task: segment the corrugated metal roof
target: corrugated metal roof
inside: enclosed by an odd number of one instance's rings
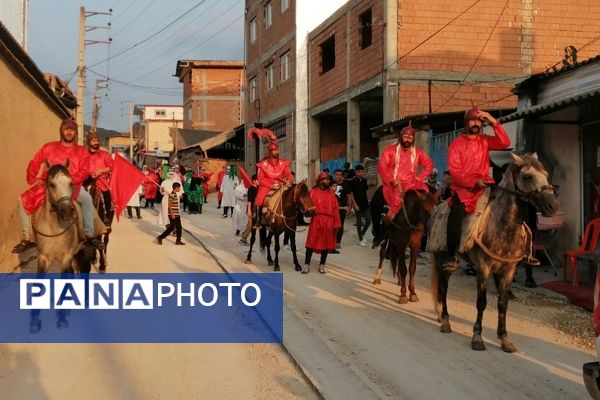
[[[553,101],[529,107],[523,110],[516,112],[505,117],[499,118],[499,121],[503,123],[530,117],[547,114],[558,110],[566,108],[572,105],[585,103],[596,99],[600,99],[600,89],[596,89],[590,91],[566,97]]]
[[[523,87],[548,79],[578,68],[585,65],[594,63],[600,61],[600,55],[598,55],[585,60],[584,60],[573,65],[563,66],[562,68],[554,70],[546,71],[532,75],[528,78],[517,84],[512,90],[514,93],[518,93]]]
[[[460,111],[435,113],[419,114],[409,115],[405,117],[379,125],[370,129],[374,137],[378,137],[390,133],[393,127],[401,128],[402,127],[408,126],[409,121],[412,121],[413,126],[417,127],[425,125],[435,126],[437,124],[447,124],[456,121],[462,126],[465,109]],[[499,109],[485,110],[497,118],[501,115],[510,113],[516,110],[514,108],[507,108],[503,109]]]

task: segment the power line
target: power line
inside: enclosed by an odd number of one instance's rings
[[[218,19],[238,5],[241,1],[237,1],[229,7],[220,14],[212,18],[212,22],[205,24],[198,30],[192,33],[185,39],[178,44],[174,46],[169,47],[168,50],[158,55],[153,54],[148,54],[155,60],[159,59],[163,56],[169,53],[179,47],[185,43],[189,40],[195,38],[195,36],[206,29],[213,24],[220,20]],[[140,67],[136,67],[121,73],[118,75],[126,75],[132,72],[137,71],[141,68]],[[209,9],[213,6],[219,3],[217,0]],[[165,42],[169,39],[175,35],[173,35],[166,39],[165,38]],[[149,65],[147,63],[143,63],[143,66]],[[183,27],[184,29],[187,25]]]
[[[155,37],[170,27],[182,18],[198,7],[203,4],[207,0],[201,0],[195,5],[174,20],[169,23],[163,27],[153,34],[144,39],[125,49],[113,55],[109,58],[102,60],[91,65],[88,66],[91,67],[102,64],[129,51],[142,44]]]
[[[383,69],[386,70],[403,59],[423,45],[461,17],[473,8],[483,0],[477,0],[469,6],[460,13],[455,17],[418,44],[403,55],[394,61]]]
[[[176,60],[181,58],[187,54],[187,53],[197,49],[228,28],[243,17],[243,14],[226,25],[221,29],[210,36],[195,47],[184,53],[176,58]],[[135,79],[130,82],[135,82],[151,74],[160,70],[169,65],[172,65],[173,61],[169,61],[169,62]]]
[[[435,112],[444,107],[458,92],[468,77],[470,75],[481,56],[491,38],[501,19],[510,1],[511,0],[506,0],[505,4],[494,25],[483,46],[480,51],[475,60],[469,69],[466,75],[458,85],[456,89],[450,98],[445,101],[442,105],[436,108]]]
[[[113,39],[115,37],[125,30],[129,28],[132,23],[136,21],[139,17],[149,9],[155,1],[156,0],[152,0],[148,5],[144,7],[140,13],[139,13],[131,20],[128,23],[124,24],[123,28],[122,28],[113,35]]]
[[[123,12],[118,15],[117,16],[114,21],[115,21],[121,17],[121,16],[125,15],[128,10],[139,0],[135,0],[128,5]],[[114,12],[114,7],[113,10]]]

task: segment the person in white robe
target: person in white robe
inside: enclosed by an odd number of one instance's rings
[[[181,184],[180,178],[173,169],[169,169],[167,174],[167,178],[161,183],[160,187],[160,191],[162,195],[161,206],[158,216],[158,224],[166,226],[169,225],[168,210],[168,195],[172,192],[173,188],[173,183],[177,182]],[[184,192],[182,184],[181,189],[178,194],[180,200]]]
[[[227,165],[226,170],[226,174],[223,178],[220,188],[220,190],[223,194],[222,202],[221,205],[223,209],[223,218],[227,218],[229,209],[233,215],[233,209],[236,203],[235,189],[240,183],[236,171],[237,169]]]
[[[236,187],[235,192],[236,200],[236,204],[233,209],[232,221],[233,223],[233,227],[236,237],[241,231],[245,230],[248,221],[247,210],[247,196],[248,190],[242,183]]]

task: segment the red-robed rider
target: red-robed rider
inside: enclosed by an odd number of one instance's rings
[[[398,137],[397,142],[386,147],[381,156],[378,165],[378,171],[382,179],[383,185],[383,194],[386,202],[389,208],[385,221],[388,223],[393,220],[402,207],[404,194],[409,190],[420,190],[427,191],[428,187],[424,182],[431,172],[433,168],[433,162],[426,153],[415,145],[415,141],[416,131],[412,128],[412,124],[409,121],[409,126],[402,129]],[[421,168],[420,172],[417,171]]]
[[[103,221],[106,223],[111,220],[112,206],[112,202],[110,190],[110,175],[112,172],[114,166],[113,159],[107,151],[100,149],[100,144],[98,136],[95,131],[90,131],[87,137],[90,165],[90,175],[96,182],[96,187],[103,195],[105,215],[107,216],[107,220]]]
[[[450,143],[448,154],[448,168],[452,181],[450,188],[452,192],[451,209],[448,219],[447,236],[447,244],[448,250],[444,262],[444,269],[450,273],[460,267],[455,253],[461,239],[463,219],[466,215],[475,211],[477,202],[488,185],[495,182],[490,174],[489,151],[505,149],[510,146],[510,140],[505,130],[499,122],[488,113],[474,107],[466,111],[464,118],[464,132]],[[483,134],[483,125],[485,121],[493,128],[494,136]]]
[[[84,232],[88,242],[97,248],[101,248],[103,244],[94,238],[94,229],[93,216],[94,211],[91,197],[88,192],[81,188],[83,182],[90,174],[89,153],[86,148],[76,143],[77,133],[77,124],[74,120],[66,119],[60,124],[60,140],[45,144],[37,151],[28,165],[26,173],[26,180],[31,187],[20,196],[18,211],[22,226],[23,240],[13,248],[13,253],[20,253],[36,245],[30,239],[31,215],[44,204],[46,197],[45,183],[48,171],[46,167],[46,163],[51,166],[58,164],[66,165],[69,161],[68,169],[73,185],[73,200],[78,200],[82,206]]]
[[[293,182],[290,167],[290,160],[279,158],[279,148],[276,137],[271,130],[264,128],[259,124],[249,130],[249,139],[256,137],[265,137],[269,139],[269,143],[267,148],[268,154],[263,160],[256,164],[258,171],[257,175],[259,182],[258,193],[255,201],[256,207],[266,213],[265,198],[270,191],[278,188],[283,184],[289,185]]]

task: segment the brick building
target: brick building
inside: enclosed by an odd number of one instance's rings
[[[281,139],[283,155],[293,159],[299,177],[314,176],[324,160],[345,159],[355,162],[378,155],[377,144],[369,133],[371,127],[409,115],[463,110],[471,106],[471,101],[482,108],[505,109],[516,107],[516,96],[510,92],[514,84],[561,61],[568,45],[577,48],[579,60],[600,52],[600,41],[594,41],[600,28],[600,19],[594,18],[600,6],[596,0],[569,1],[515,0],[501,1],[483,0],[475,4],[469,0],[412,1],[404,0],[355,0],[323,3],[321,8],[299,0],[246,0],[247,120],[248,127],[258,120],[276,131]],[[260,155],[249,142],[249,160]],[[323,7],[331,7],[325,21]]]
[[[276,133],[280,142],[281,155],[294,161],[291,167],[297,170],[299,179],[306,177],[307,169],[299,166],[306,166],[308,161],[307,120],[306,113],[308,105],[308,90],[306,68],[307,34],[346,0],[327,0],[315,7],[313,2],[306,0],[246,0],[245,32],[246,66],[246,126],[253,126],[255,122],[261,122]],[[264,153],[264,145],[257,149],[255,141],[246,141],[246,166],[252,170],[254,164]],[[299,137],[296,132],[304,132]]]
[[[198,60],[179,60],[177,64],[175,76],[179,77],[179,82],[184,83],[183,98],[183,129],[189,129],[222,132],[240,125],[243,121],[242,90],[244,82],[244,63],[240,61]]]
[[[504,109],[516,106],[516,97],[511,91],[514,84],[561,61],[568,45],[576,46],[579,59],[599,53],[600,43],[594,41],[600,28],[600,22],[592,11],[600,11],[600,3],[593,0],[571,1],[514,0],[504,1],[485,0],[474,5],[468,0],[406,1],[351,0],[309,34],[309,115],[311,159],[324,161],[345,156],[350,161],[358,161],[366,157],[376,157],[378,152],[368,132],[368,127],[411,115],[464,110],[474,104],[487,109]],[[462,117],[456,122],[462,126]]]

